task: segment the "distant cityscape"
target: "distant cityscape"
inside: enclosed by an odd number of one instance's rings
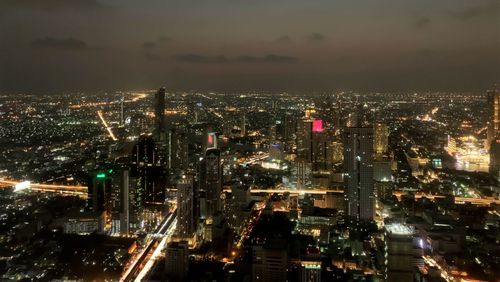
[[[495,86],[482,93],[435,92],[423,93],[379,93],[335,92],[300,93],[258,92],[230,93],[206,92],[170,92],[168,87],[153,90],[89,93],[0,95],[0,276],[2,281],[294,281],[309,282],[334,281],[497,281],[500,276],[500,94]]]

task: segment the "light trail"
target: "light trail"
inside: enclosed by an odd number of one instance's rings
[[[163,250],[168,242],[172,236],[175,230],[177,219],[174,219],[174,220],[168,229],[166,235],[161,240],[154,250],[152,255],[149,258],[143,269],[139,272],[138,276],[136,277],[134,281],[138,282],[142,281],[145,277],[151,270],[158,259],[161,255]]]
[[[133,281],[136,273],[142,273],[144,268],[148,265],[148,263],[152,258],[155,252],[165,237],[159,239],[156,234],[162,235],[166,235],[167,238],[170,238],[172,234],[172,228],[176,229],[175,228],[176,220],[176,209],[174,209],[172,213],[171,213],[165,217],[160,225],[155,231],[153,236],[148,237],[149,241],[146,245],[146,247],[142,249],[140,253],[132,258],[132,262],[130,262],[121,277],[119,281]],[[147,259],[146,263],[143,262]],[[147,272],[144,274],[143,275],[147,274]]]
[[[97,111],[97,113],[101,121],[105,127],[113,141],[117,141],[118,140],[105,120],[103,116],[101,111]]]
[[[54,192],[69,195],[74,195],[86,198],[88,190],[88,186],[68,185],[44,184],[34,183],[30,183],[29,191],[38,192]],[[250,192],[256,194],[264,193],[269,194],[282,194],[286,193],[302,195],[309,194],[316,194],[339,193],[343,193],[343,190],[337,189],[310,189],[312,190],[304,189],[299,190],[291,189],[251,189]],[[474,205],[483,205],[500,204],[500,200],[493,197],[472,198],[456,196],[454,198],[455,204],[461,204],[470,203]],[[437,195],[425,193],[415,193],[414,196],[416,199],[425,198],[432,200],[441,199],[447,197],[443,195]],[[14,187],[23,181],[17,181],[0,179],[0,188],[10,187]],[[403,195],[407,195],[407,192],[397,191],[392,193],[400,200]],[[231,189],[224,189],[224,192],[231,192]]]

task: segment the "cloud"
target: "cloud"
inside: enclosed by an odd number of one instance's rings
[[[173,40],[172,38],[166,36],[162,36],[157,39],[153,41],[147,41],[142,44],[142,47],[146,49],[149,49],[154,48],[159,45],[163,43],[170,42],[174,41]]]
[[[27,9],[41,10],[48,11],[71,10],[81,10],[85,11],[106,9],[110,6],[106,6],[100,3],[96,0],[0,0],[0,8]]]
[[[290,63],[298,61],[298,59],[294,57],[289,56],[285,56],[272,54],[268,54],[268,55],[262,57],[248,56],[242,56],[238,57],[235,61],[239,62],[248,63],[262,62],[267,63]]]
[[[171,42],[174,40],[170,37],[166,36],[161,36],[158,40],[158,42]]]
[[[288,36],[287,35],[279,37],[273,41],[272,42],[272,43],[283,44],[289,44],[293,42],[291,38]]]
[[[149,61],[160,61],[161,59],[162,58],[158,55],[154,54],[150,52],[145,52],[144,54],[144,58]]]
[[[287,35],[282,35],[284,36],[281,36],[272,40],[265,40],[259,41],[260,44],[279,45],[288,45],[293,43],[293,41],[291,37]]]
[[[196,54],[178,54],[174,55],[174,59],[180,62],[193,63],[203,64],[212,63],[291,63],[299,61],[297,58],[289,56],[270,54],[263,56],[255,56],[245,55],[233,58],[229,58],[223,55],[217,56],[208,56]]]
[[[487,4],[482,6],[468,7],[464,9],[457,11],[449,11],[449,14],[454,18],[461,21],[467,21],[475,18],[490,17],[498,17],[498,12],[500,8],[500,2],[494,0],[490,0]]]
[[[148,49],[154,48],[157,45],[155,44],[157,43],[153,42],[147,41],[149,42],[144,42],[142,45],[143,48]]]
[[[419,29],[427,27],[430,23],[430,19],[429,18],[424,16],[425,17],[421,17],[416,20],[413,25],[415,28]]]
[[[87,48],[87,44],[83,41],[78,39],[70,38],[60,39],[49,37],[41,38],[35,40],[31,42],[31,46],[35,48],[46,49],[71,50],[82,50]]]
[[[326,38],[323,34],[317,33],[312,33],[307,36],[306,39],[311,42],[322,42],[326,40]]]

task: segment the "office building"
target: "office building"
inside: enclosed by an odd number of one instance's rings
[[[496,138],[491,144],[490,149],[490,159],[489,170],[491,175],[498,181],[500,181],[500,138]]]
[[[217,149],[208,149],[205,154],[205,186],[206,208],[206,217],[210,222],[214,215],[221,211],[221,203],[222,181],[222,172],[220,151]]]
[[[130,198],[135,198],[131,194],[135,189],[130,189],[129,176],[129,169],[121,169],[117,171],[113,185],[112,206],[112,233],[119,234],[128,234],[130,231]]]
[[[164,141],[166,136],[165,135],[165,129],[166,125],[165,120],[165,88],[162,87],[156,92],[154,100],[155,117],[154,128],[154,133],[156,140],[159,140]]]
[[[186,276],[189,268],[189,264],[188,241],[181,241],[179,242],[172,242],[168,243],[166,250],[165,266],[167,281],[182,281]]]
[[[413,238],[413,229],[409,226],[398,223],[394,223],[385,225],[385,248],[386,252],[385,256],[386,272],[385,270],[386,281],[390,282],[409,281],[413,281],[414,271]]]
[[[165,200],[166,171],[162,164],[155,141],[149,136],[141,136],[139,140],[135,145],[132,151],[130,167],[130,176],[137,178],[137,182],[138,186],[135,188],[139,194],[138,196],[140,201],[145,204],[163,204]]]
[[[177,184],[177,232],[178,236],[183,238],[187,238],[192,236],[195,230],[194,213],[194,175],[190,173],[187,173],[182,175]]]
[[[257,245],[252,247],[252,281],[256,282],[259,281],[265,281],[284,282],[287,278],[287,271],[288,259],[286,247],[286,242],[279,240],[273,240],[263,245]]]
[[[96,171],[91,174],[91,179],[90,184],[88,189],[87,206],[87,210],[91,211],[95,213],[103,213],[103,223],[105,228],[111,227],[112,219],[113,193],[113,176],[112,174],[113,170],[104,170],[102,171]]]
[[[377,156],[381,156],[387,154],[388,150],[388,141],[389,131],[387,125],[383,123],[377,123],[375,124],[374,125],[374,152]]]
[[[373,128],[369,127],[349,127],[344,130],[343,134],[344,152],[345,186],[346,214],[356,220],[369,220],[373,218],[375,214],[374,205],[373,159]]]

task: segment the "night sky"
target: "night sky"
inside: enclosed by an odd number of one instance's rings
[[[0,0],[0,92],[41,92],[53,91],[153,89],[162,86],[175,90],[245,91],[252,90],[285,91],[346,90],[369,91],[484,91],[500,81],[500,0],[379,0],[375,1],[337,0],[98,0]]]

